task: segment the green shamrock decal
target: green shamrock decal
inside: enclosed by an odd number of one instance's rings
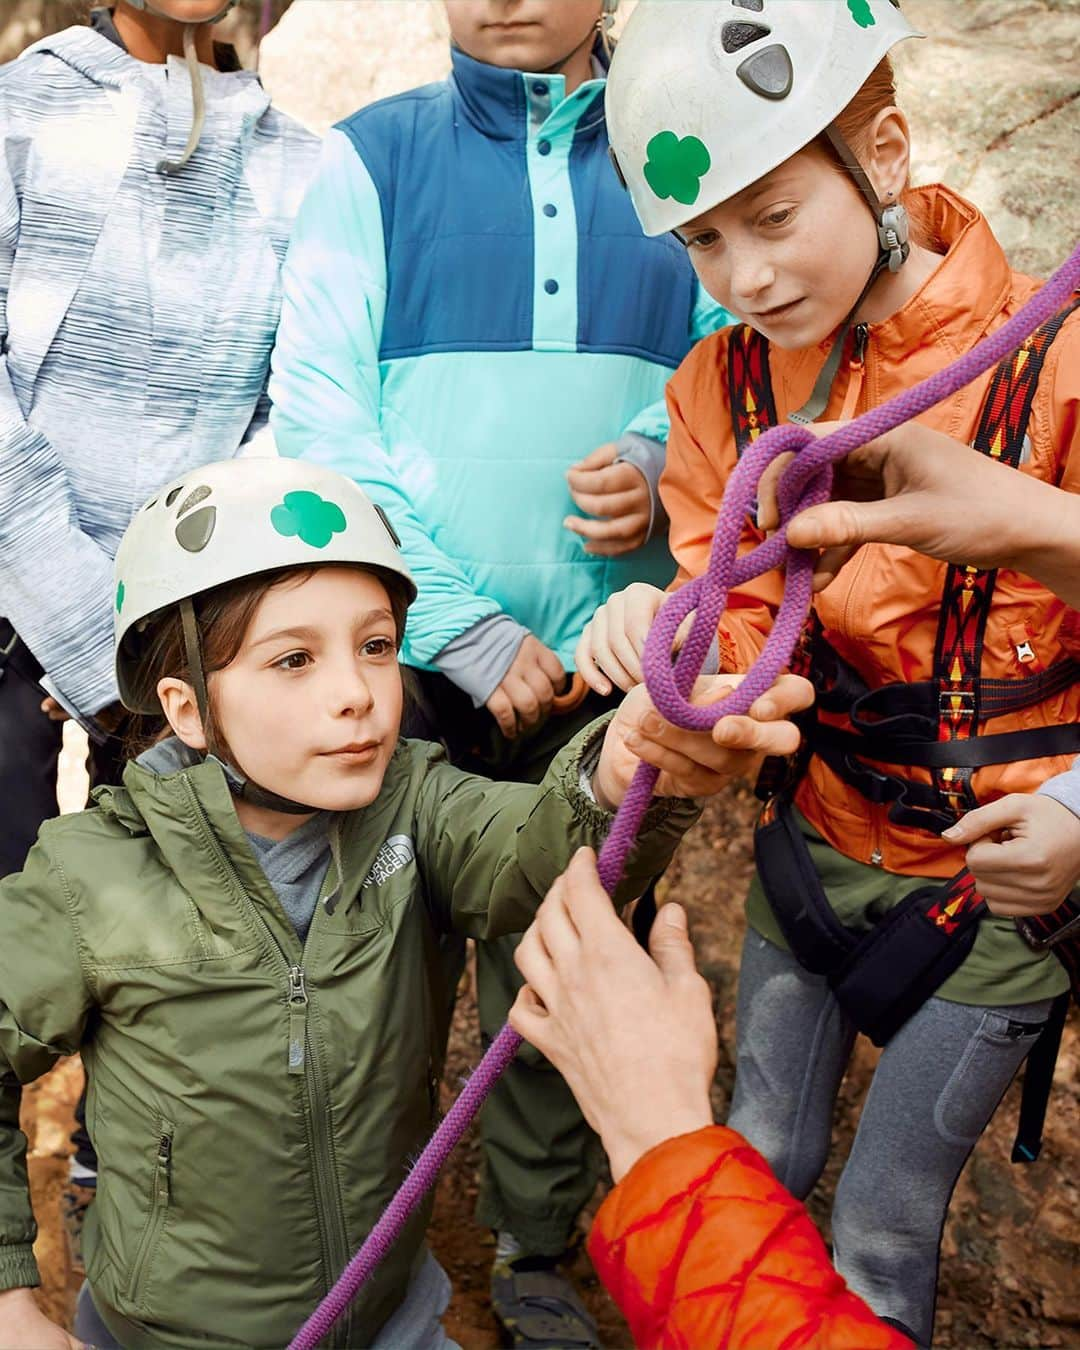
[[[117,586],[115,602],[116,612],[120,613],[124,602],[125,594],[125,589],[124,582],[120,580]]]
[[[648,160],[644,167],[645,178],[656,196],[662,200],[671,198],[684,205],[692,205],[699,196],[702,176],[711,168],[711,156],[703,142],[693,135],[680,139],[672,130],[657,133],[647,145]]]
[[[346,530],[346,518],[340,507],[310,491],[300,490],[286,493],[282,503],[271,510],[271,523],[277,532],[286,537],[298,536],[304,543],[316,548],[323,548],[330,542],[334,534]]]
[[[847,0],[847,6],[854,22],[863,29],[875,26],[876,22],[868,0]]]

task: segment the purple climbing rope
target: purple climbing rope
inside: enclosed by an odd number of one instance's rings
[[[773,428],[749,447],[729,480],[720,509],[707,571],[669,597],[655,619],[643,652],[643,673],[652,701],[668,721],[687,729],[708,730],[724,715],[745,713],[786,668],[808,612],[812,594],[813,554],[786,546],[786,523],[802,509],[829,499],[833,462],[949,398],[1016,349],[1080,289],[1080,245],[1061,268],[1015,316],[953,364],[819,440],[808,429],[790,423]],[[314,1350],[388,1252],[406,1222],[437,1179],[440,1170],[521,1044],[521,1038],[508,1024],[501,1030],[382,1216],[329,1293],[293,1339],[288,1350]],[[774,624],[758,660],[737,688],[711,705],[693,705],[688,697],[707,654],[730,589],[783,564],[786,569],[784,595]],[[598,857],[599,874],[608,893],[613,893],[652,797],[659,771],[643,763],[637,770]],[[798,452],[779,483],[780,527],[772,537],[741,558],[736,557],[743,524],[763,471],[777,456],[788,451]],[[691,612],[693,623],[676,661],[670,660],[677,629]]]

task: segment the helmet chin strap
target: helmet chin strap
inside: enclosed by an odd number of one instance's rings
[[[309,815],[323,809],[281,796],[255,783],[241,770],[216,753],[207,735],[206,760],[215,762],[221,767],[232,795],[255,807],[293,815]],[[204,731],[210,726],[208,694],[197,623],[191,599],[185,598],[179,602],[183,635],[188,666]]]
[[[842,325],[807,402],[799,409],[788,416],[790,421],[803,425],[816,421],[825,411],[842,356],[844,345],[860,308],[879,277],[887,270],[893,274],[899,272],[910,253],[908,212],[901,203],[883,205],[864,169],[835,125],[829,125],[824,133],[834,151],[868,204],[875,221],[878,235],[879,253],[868,279]]]
[[[228,0],[218,12],[197,24],[187,22],[183,28],[183,49],[192,87],[193,109],[192,124],[186,144],[178,160],[163,159],[157,166],[159,172],[167,177],[177,174],[191,158],[200,141],[205,121],[205,93],[196,48],[196,28],[217,23],[234,7],[236,0]],[[127,0],[132,7],[171,22],[177,22],[175,16],[146,0]]]

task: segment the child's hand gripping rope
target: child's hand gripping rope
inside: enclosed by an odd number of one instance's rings
[[[800,510],[827,500],[831,489],[831,463],[947,399],[1018,347],[1080,288],[1080,246],[1045,286],[1009,321],[948,368],[818,440],[806,429],[789,423],[769,431],[748,449],[727,484],[706,573],[674,593],[658,614],[643,651],[643,674],[655,706],[670,723],[691,730],[709,730],[723,715],[745,714],[787,666],[811,603],[814,554],[787,548],[786,523]],[[385,1255],[407,1219],[436,1180],[442,1166],[522,1042],[511,1026],[504,1026],[393,1200],[335,1285],[295,1337],[289,1350],[314,1350]],[[782,564],[787,569],[783,599],[772,630],[756,663],[738,687],[721,699],[704,707],[689,703],[689,694],[704,662],[730,589]],[[654,792],[659,770],[643,763],[635,774],[598,858],[599,877],[612,894]],[[784,473],[777,492],[781,526],[773,536],[742,558],[736,557],[743,519],[751,508],[761,474],[776,457],[791,450],[797,455]],[[691,613],[692,625],[676,661],[670,660],[676,632]]]

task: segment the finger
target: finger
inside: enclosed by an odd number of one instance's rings
[[[794,458],[793,452],[786,452],[770,463],[762,474],[758,487],[758,499],[757,522],[759,528],[766,531],[773,531],[778,527],[780,519],[777,492],[779,481],[788,465]]]
[[[513,706],[517,725],[521,727],[533,727],[541,718],[541,704],[537,694],[522,675],[512,675],[507,677],[503,686]]]
[[[610,519],[587,519],[575,516],[567,516],[563,522],[565,528],[582,537],[594,542],[615,542],[624,541],[636,537],[641,528],[640,515],[626,515]]]
[[[598,447],[588,455],[571,467],[567,475],[576,471],[598,469],[614,463],[619,447],[613,442],[609,442]]]
[[[541,667],[537,665],[522,672],[522,678],[537,700],[539,711],[539,716],[544,717],[549,714],[558,689]]]
[[[795,516],[787,527],[787,541],[793,547],[805,549],[848,548],[870,542],[878,542],[917,547],[925,532],[923,515],[916,493],[909,496],[869,502],[834,501],[813,506]]]
[[[794,754],[798,749],[802,739],[800,729],[789,721],[759,722],[752,718],[736,715],[730,715],[720,719],[712,729],[712,740],[720,750],[732,753],[784,756]]]
[[[618,624],[621,610],[621,596],[617,593],[609,599],[606,605],[597,611],[592,621],[592,654],[594,662],[611,682],[626,693],[640,682],[640,671],[636,675],[627,671],[613,650],[609,638],[613,626]],[[616,612],[613,618],[613,606]]]
[[[585,847],[578,849],[564,875],[565,887],[565,905],[586,950],[590,950],[605,936],[610,938],[614,931],[623,934],[625,930],[599,877],[596,854],[592,848]]]
[[[965,861],[968,868],[984,885],[999,884],[1004,879],[1017,886],[1029,884],[1032,879],[1042,877],[1045,873],[1045,863],[1038,850],[1032,850],[1027,840],[1022,838],[1008,838],[999,843],[985,837],[973,844],[966,850]]]
[[[695,954],[689,936],[686,911],[677,903],[667,903],[662,906],[650,932],[649,952],[667,980],[684,979],[688,977],[697,977]]]
[[[550,897],[536,917],[536,927],[553,964],[556,976],[561,979],[573,973],[574,968],[580,964],[582,944],[581,938],[567,904],[567,886],[559,891],[558,901]]]
[[[647,486],[644,474],[634,465],[624,462],[613,464],[607,467],[591,470],[571,469],[566,476],[571,493],[580,492],[609,495],[633,489],[638,490]]]
[[[640,656],[651,620],[644,622],[639,612],[637,599],[617,592],[609,602],[607,632],[608,648],[621,669],[630,677],[631,686],[642,683],[643,677]],[[602,661],[603,668],[608,669],[606,663]]]
[[[529,985],[525,985],[518,993],[517,997],[508,1014],[508,1021],[515,1031],[553,1063],[559,1054],[559,1042],[555,1033],[554,1020],[539,997]]]
[[[496,721],[502,734],[508,739],[515,739],[517,732],[517,721],[513,704],[505,690],[504,685],[500,685],[489,699],[486,706]]]
[[[1021,823],[1024,800],[1022,795],[1010,794],[985,805],[969,811],[954,825],[943,831],[941,837],[953,843],[968,845]]]
[[[665,745],[631,732],[626,736],[626,745],[638,758],[660,770],[662,777],[656,793],[665,796],[707,796],[718,792],[740,773],[739,769],[721,772],[701,763],[699,759],[684,754]],[[724,762],[731,765],[730,758]]]
[[[590,689],[605,697],[611,694],[613,686],[594,661],[592,651],[592,625],[591,620],[583,632],[575,650],[575,668]]]
[[[565,687],[567,679],[567,674],[558,656],[549,648],[542,646],[537,658],[538,664],[541,670],[551,683],[557,692]]]
[[[645,543],[647,534],[647,521],[643,520],[636,533],[629,535],[624,540],[614,541],[595,541],[586,543],[583,548],[583,552],[593,558],[612,558],[621,557],[638,549]]]
[[[571,495],[578,509],[592,516],[615,518],[639,513],[648,506],[647,488],[634,486],[621,491],[606,493],[591,491],[572,491]]]
[[[800,676],[788,673],[779,677],[772,687],[751,705],[748,714],[751,718],[764,722],[782,719],[812,706],[816,692],[810,681]]]
[[[514,952],[514,961],[525,982],[532,986],[549,1010],[555,1000],[554,990],[558,982],[553,963],[540,929],[538,912],[537,918],[525,933]]]
[[[834,581],[844,566],[855,556],[860,545],[843,548],[831,548],[823,551],[814,567],[813,584],[815,592],[820,592]]]

